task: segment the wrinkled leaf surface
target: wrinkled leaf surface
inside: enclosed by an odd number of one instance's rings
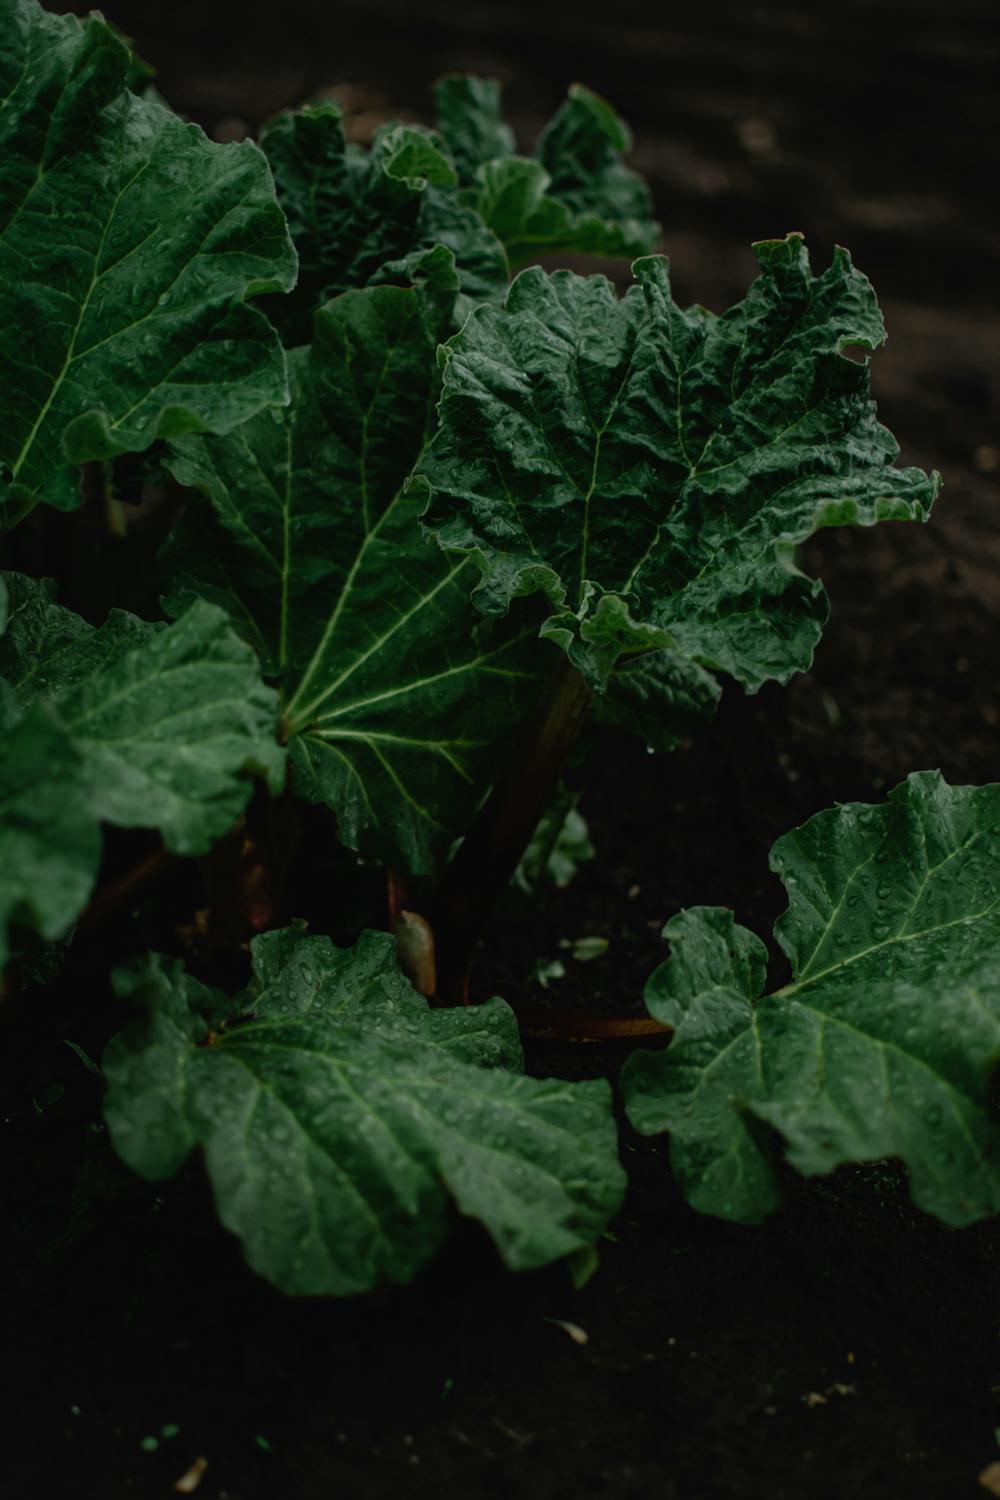
[[[368,932],[351,951],[291,929],[254,939],[254,984],[233,1003],[199,984],[174,961],[154,956],[117,975],[119,993],[141,999],[147,1014],[113,1041],[105,1053],[106,1115],[116,1150],[136,1171],[153,1180],[173,1174],[196,1144],[203,1147],[220,1217],[243,1241],[250,1266],[288,1293],[344,1295],[411,1278],[441,1244],[452,1208],[483,1223],[510,1269],[527,1269],[564,1256],[597,1239],[621,1201],[625,1177],[618,1162],[609,1090],[603,1081],[578,1084],[530,1079],[521,1074],[517,1022],[503,1001],[455,1010],[431,1010],[398,972],[392,938]]]
[[[684,1192],[697,1208],[732,1219],[754,1222],[776,1206],[775,1133],[782,1138],[789,1162],[806,1175],[828,1173],[841,1163],[893,1158],[904,1162],[917,1206],[956,1226],[1000,1210],[1000,1125],[991,1096],[991,1079],[1000,1055],[1000,786],[950,788],[937,772],[915,773],[880,805],[849,804],[824,811],[774,845],[771,862],[789,892],[789,905],[774,931],[793,968],[793,982],[761,999],[766,969],[765,946],[722,908],[691,908],[666,925],[673,956],[652,977],[645,998],[652,1014],[677,1030],[666,1052],[633,1056],[622,1080],[629,1117],[644,1134],[670,1130],[672,1160]]]
[[[707,673],[726,672],[750,690],[808,667],[828,609],[822,586],[796,567],[795,548],[824,526],[926,517],[937,488],[936,476],[891,466],[898,446],[875,418],[867,366],[845,355],[847,345],[873,349],[885,335],[872,288],[841,250],[823,274],[813,275],[800,236],[756,246],[762,272],[743,301],[719,318],[697,307],[685,313],[673,302],[665,259],[637,261],[638,284],[621,300],[605,278],[529,269],[513,283],[505,309],[479,308],[447,346],[440,434],[421,467],[435,492],[427,520],[447,548],[473,556],[483,575],[475,596],[485,614],[501,614],[518,595],[544,590],[555,611],[544,628],[600,691],[618,664],[660,653],[660,664],[629,686],[640,706],[662,687],[685,710],[715,699]]]
[[[286,290],[295,280],[295,256],[264,159],[253,144],[220,146],[164,108],[129,92],[129,49],[101,19],[49,15],[31,0],[0,0],[0,366],[4,372],[0,427],[0,511],[10,522],[40,499],[63,510],[80,503],[74,464],[147,448],[155,438],[190,431],[226,431],[258,409],[287,399],[283,354],[273,328],[245,299],[261,291]]]

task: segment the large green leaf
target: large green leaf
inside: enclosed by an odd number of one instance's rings
[[[642,177],[624,165],[622,157],[632,146],[627,126],[604,100],[578,84],[573,86],[565,103],[540,136],[534,159],[514,155],[513,138],[500,113],[500,86],[491,80],[457,76],[441,80],[436,89],[439,125],[466,188],[462,201],[476,210],[505,246],[511,267],[518,268],[543,254],[574,252],[610,256],[646,254],[653,249],[660,230],[653,220],[650,192]]]
[[[170,467],[181,482],[203,489],[213,507],[194,506],[166,556],[170,613],[203,596],[223,606],[281,686],[296,790],[335,808],[346,844],[389,857],[422,874],[432,869],[487,786],[507,732],[519,721],[541,668],[535,625],[484,620],[468,600],[476,571],[468,559],[449,557],[422,536],[418,520],[427,500],[426,486],[407,479],[433,428],[437,377],[435,354],[440,321],[448,319],[455,288],[450,256],[440,248],[426,258],[416,288],[381,286],[342,294],[318,313],[313,345],[290,356],[294,395],[287,413],[261,415],[225,439],[195,438],[174,444]]]
[[[644,1134],[670,1130],[672,1161],[683,1189],[696,1208],[737,1220],[756,1221],[778,1203],[772,1129],[781,1133],[789,1161],[805,1174],[827,1173],[840,1163],[898,1158],[908,1167],[914,1202],[954,1226],[1000,1211],[1000,1124],[991,1095],[991,1079],[1000,1056],[1000,786],[952,788],[936,773],[915,773],[881,805],[847,804],[821,813],[775,844],[770,862],[789,890],[789,905],[774,931],[793,968],[793,982],[760,1000],[767,965],[764,945],[721,908],[693,908],[666,924],[673,955],[651,978],[646,997],[651,1013],[677,1030],[664,1053],[635,1055],[626,1066],[623,1083],[629,1117]]]
[[[508,268],[502,247],[475,212],[458,202],[455,170],[439,139],[423,128],[396,125],[380,131],[369,153],[346,144],[339,107],[328,102],[281,115],[264,127],[261,138],[300,259],[300,280],[294,295],[273,303],[269,310],[290,344],[306,344],[312,336],[312,313],[332,296],[376,282],[407,280],[409,267],[436,244],[444,244],[455,256],[463,294],[475,301],[497,299],[508,284]]]
[[[52,601],[51,585],[15,574],[6,574],[11,600],[9,630],[0,642],[0,675],[8,682],[20,711],[41,702],[69,742],[79,766],[66,786],[65,801],[85,806],[90,819],[159,829],[168,848],[185,856],[204,853],[231,825],[245,805],[251,791],[250,772],[264,773],[275,791],[282,786],[284,754],[276,742],[277,698],[263,683],[254,655],[232,630],[222,611],[207,603],[197,603],[173,626],[149,623],[115,610],[98,630]],[[20,767],[24,791],[31,789],[33,769],[28,760]],[[42,781],[43,764],[34,769]]]
[[[253,940],[254,980],[248,992],[231,1003],[184,973],[178,962],[154,956],[116,975],[119,994],[140,999],[147,1013],[112,1042],[105,1053],[106,1115],[115,1148],[136,1171],[153,1180],[172,1175],[195,1145],[203,1145],[220,1217],[243,1241],[250,1266],[289,1293],[345,1295],[412,1278],[440,1244],[449,1226],[449,1205],[485,1224],[509,1269],[527,1269],[555,1260],[596,1239],[620,1204],[624,1187],[607,1084],[533,1080],[521,1074],[517,1021],[503,1001],[454,1010],[431,1010],[398,971],[392,938],[369,932],[349,951],[290,928]]]
[[[447,548],[473,556],[484,574],[474,597],[486,614],[502,614],[516,596],[543,589],[556,611],[545,627],[600,691],[617,663],[656,651],[664,662],[632,687],[647,702],[660,680],[672,701],[711,701],[704,669],[727,672],[750,690],[808,667],[827,609],[823,587],[795,567],[795,547],[824,526],[926,517],[937,488],[937,476],[891,467],[898,446],[875,418],[867,366],[844,353],[848,346],[876,347],[885,333],[871,286],[841,250],[823,275],[812,274],[800,235],[756,246],[762,272],[744,300],[720,318],[698,308],[683,313],[672,300],[666,260],[651,257],[634,265],[638,284],[620,301],[605,278],[527,270],[513,284],[504,310],[480,307],[447,346],[440,433],[421,468],[436,492],[427,519]]]
[[[191,431],[227,431],[259,408],[287,400],[283,354],[274,331],[246,297],[291,286],[296,259],[265,162],[256,146],[211,144],[197,127],[128,91],[129,50],[97,16],[85,20],[45,13],[31,0],[0,0],[0,353],[4,390],[0,443],[0,515],[11,521],[40,500],[67,510],[80,501],[72,464],[144,449],[157,437]]]

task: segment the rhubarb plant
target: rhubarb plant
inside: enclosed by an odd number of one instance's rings
[[[649,252],[658,238],[648,187],[621,159],[631,144],[627,128],[605,101],[577,85],[540,137],[533,159],[516,155],[513,136],[501,118],[499,87],[491,80],[458,78],[443,79],[437,90],[439,130],[390,124],[379,130],[369,152],[345,141],[340,106],[331,101],[285,113],[265,126],[261,138],[300,259],[299,282],[292,295],[273,302],[269,309],[290,344],[309,342],[312,312],[337,293],[404,276],[428,250],[441,244],[453,252],[459,279],[458,319],[480,302],[502,302],[512,272],[543,251],[627,256]]]
[[[104,1056],[109,1133],[121,1158],[149,1181],[171,1177],[201,1151],[223,1223],[243,1240],[249,1263],[287,1292],[343,1294],[413,1277],[460,1214],[484,1225],[508,1267],[533,1267],[594,1245],[622,1200],[609,1088],[525,1076],[515,1013],[499,998],[464,1008],[470,959],[492,905],[513,878],[523,894],[566,881],[593,850],[562,776],[590,714],[667,751],[710,718],[727,677],[751,692],[808,668],[828,610],[821,584],[799,568],[797,548],[823,527],[928,517],[938,477],[895,465],[896,446],[873,412],[867,358],[885,336],[873,290],[842,250],[816,274],[798,234],[758,245],[759,274],[745,298],[723,315],[675,303],[647,188],[626,163],[630,134],[608,104],[578,85],[525,156],[520,154],[492,81],[449,77],[438,86],[436,128],[385,122],[368,150],[347,142],[338,107],[322,102],[272,119],[257,144],[216,145],[150,94],[124,40],[99,18],[52,17],[31,0],[0,0],[0,500],[5,568],[0,578],[0,957],[15,995],[42,943],[66,940],[92,900],[135,914],[132,879],[108,883],[104,829],[144,830],[168,854],[200,861],[212,897],[159,930],[162,950],[109,966],[125,1023]],[[692,910],[668,924],[675,956],[649,987],[650,1010],[677,1038],[625,1070],[627,1107],[639,1130],[671,1129],[677,1176],[699,1208],[756,1219],[775,1202],[775,1139],[805,1172],[890,1154],[909,1163],[917,1201],[954,1223],[997,1206],[987,1082],[996,1047],[991,991],[997,789],[953,789],[925,774],[877,809],[835,808],[777,845],[792,904],[777,933],[794,966],[793,982],[762,1000],[763,947],[725,912]],[[105,507],[130,456],[141,453],[153,498],[162,609],[73,611],[76,538],[88,567],[114,551]],[[367,904],[344,947],[290,922],[277,897],[240,907],[236,863],[245,856],[275,890],[296,864],[309,820],[340,853],[320,924],[332,932],[375,861],[391,897]],[[562,253],[639,257],[624,296],[605,278],[531,264]],[[378,927],[420,939],[419,993],[400,967],[408,947]],[[236,978],[223,990],[206,952]]]

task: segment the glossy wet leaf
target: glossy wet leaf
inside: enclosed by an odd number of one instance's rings
[[[74,464],[147,448],[155,438],[190,431],[226,431],[263,407],[286,400],[284,355],[273,329],[246,298],[293,284],[296,260],[263,156],[251,143],[223,146],[210,142],[198,128],[129,90],[129,49],[101,19],[50,15],[30,0],[0,0],[0,355],[4,388],[0,441],[0,514],[10,522],[40,500],[70,510],[80,499]]]
[[[792,966],[793,982],[762,999],[767,950],[723,908],[692,908],[666,925],[673,956],[653,975],[645,996],[652,1015],[677,1029],[665,1053],[635,1055],[626,1066],[623,1085],[629,1117],[644,1134],[670,1130],[672,1163],[686,1196],[699,1209],[737,1220],[758,1220],[780,1200],[774,1160],[779,1137],[790,1163],[807,1175],[826,1173],[842,1163],[897,1159],[905,1165],[916,1205],[956,1226],[1000,1211],[1000,1123],[991,1096],[991,1080],[1000,1055],[1000,786],[950,788],[937,772],[915,773],[880,805],[850,804],[824,811],[775,844],[770,862],[788,889],[789,905],[774,931]]]
[[[221,605],[282,688],[284,721],[297,792],[336,810],[341,837],[349,846],[390,858],[417,873],[431,872],[483,794],[507,738],[537,690],[537,674],[546,668],[535,621],[486,621],[468,600],[476,572],[470,560],[445,555],[420,531],[427,486],[408,479],[433,427],[438,380],[435,352],[441,323],[449,319],[455,288],[451,257],[440,248],[424,259],[417,287],[376,287],[344,293],[318,313],[313,345],[290,356],[294,400],[285,414],[264,414],[225,439],[200,438],[176,444],[169,464],[178,479],[205,492],[212,508],[194,505],[166,560],[171,585],[166,606],[175,613],[200,596]]]
[[[455,1210],[484,1224],[509,1269],[528,1269],[565,1256],[598,1238],[621,1201],[624,1186],[607,1084],[540,1081],[521,1074],[517,1022],[503,1001],[454,1010],[432,1010],[399,973],[391,937],[369,932],[349,951],[292,928],[254,939],[254,983],[233,1002],[199,984],[174,960],[153,956],[117,974],[118,993],[139,1000],[147,1013],[109,1044],[102,1067],[109,1086],[105,1110],[114,1146],[129,1166],[150,1179],[171,1176],[195,1146],[202,1145],[221,1221],[242,1239],[250,1266],[288,1293],[347,1295],[387,1282],[408,1282],[439,1246]]]
[[[249,799],[254,772],[266,776],[275,791],[284,780],[284,753],[276,742],[277,698],[263,683],[255,656],[231,629],[222,611],[206,602],[195,603],[174,625],[152,624],[115,610],[98,630],[52,600],[50,584],[8,573],[11,602],[9,628],[0,643],[0,671],[21,711],[40,704],[70,743],[79,767],[65,791],[65,801],[84,805],[91,819],[160,830],[167,848],[184,855],[202,854],[228,830]]]
[[[447,548],[474,557],[483,575],[474,597],[486,614],[499,616],[517,596],[542,590],[554,609],[543,631],[567,652],[597,690],[605,688],[616,664],[660,653],[664,667],[637,683],[640,704],[656,691],[657,677],[683,711],[714,700],[708,673],[726,672],[751,691],[808,667],[828,609],[821,584],[798,570],[794,549],[822,527],[926,517],[937,488],[936,476],[892,466],[898,446],[874,416],[867,365],[845,355],[848,345],[873,349],[885,335],[872,288],[841,250],[821,276],[813,275],[799,235],[756,246],[762,272],[745,299],[720,318],[696,307],[684,313],[672,300],[666,260],[650,257],[634,265],[638,283],[620,300],[606,279],[529,269],[513,283],[505,309],[479,308],[447,345],[439,435],[421,468],[435,491],[427,522]]]

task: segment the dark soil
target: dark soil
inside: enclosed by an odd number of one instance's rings
[[[153,1191],[116,1166],[97,1127],[98,1085],[61,1038],[98,1050],[114,1017],[103,980],[110,946],[149,938],[141,920],[134,933],[87,933],[51,997],[5,1007],[6,1297],[9,1432],[0,1462],[11,1496],[165,1497],[197,1457],[208,1460],[197,1494],[211,1500],[298,1497],[655,1497],[659,1500],[943,1500],[979,1494],[978,1474],[1000,1456],[1000,1233],[996,1223],[950,1232],[916,1213],[891,1163],[807,1183],[788,1174],[787,1207],[762,1228],[740,1229],[691,1213],[671,1189],[667,1144],[623,1137],[632,1190],[591,1282],[576,1292],[564,1268],[509,1278],[475,1229],[464,1226],[416,1286],[344,1304],[288,1303],[246,1272],[237,1247],[216,1227],[200,1170]],[[618,1],[541,5],[287,1],[280,6],[109,1],[109,11],[159,66],[162,93],[220,135],[326,86],[349,81],[419,115],[434,75],[464,67],[505,77],[513,118],[527,139],[577,76],[618,102],[636,128],[636,163],[652,180],[681,297],[720,308],[746,289],[750,239],[803,229],[818,263],[845,242],[879,287],[891,340],[873,368],[881,411],[911,461],[942,470],[947,484],[932,524],[828,534],[807,547],[803,564],[827,581],[833,613],[812,673],[748,699],[730,690],[713,727],[668,759],[611,735],[595,735],[575,776],[599,854],[568,890],[499,918],[476,977],[482,991],[618,1014],[640,1010],[642,984],[663,952],[657,930],[683,904],[722,903],[764,935],[784,903],[766,856],[776,836],[832,801],[875,798],[914,769],[938,766],[956,783],[999,778],[1000,470],[998,39],[991,4],[844,0],[831,4]],[[612,1073],[621,1050],[535,1043],[528,1059],[536,1072]],[[156,888],[163,911],[191,910],[207,899],[178,866]],[[559,944],[595,933],[610,940],[605,956],[580,964]],[[537,961],[562,957],[568,974],[545,992],[529,981]],[[135,838],[111,846],[111,874],[146,850]]]

